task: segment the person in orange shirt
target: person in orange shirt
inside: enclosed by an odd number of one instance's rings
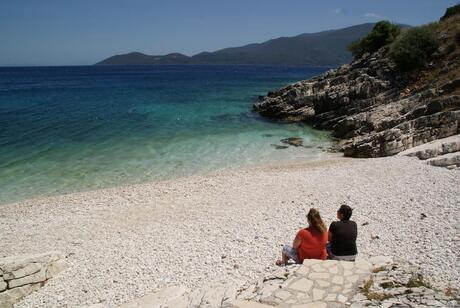
[[[318,259],[325,260],[327,257],[326,246],[328,239],[328,232],[318,210],[313,208],[308,212],[307,216],[309,227],[304,229],[299,230],[291,246],[287,244],[282,248],[282,258],[276,261],[276,265],[284,265],[288,263],[289,259],[291,259],[296,263],[303,263],[304,259]]]

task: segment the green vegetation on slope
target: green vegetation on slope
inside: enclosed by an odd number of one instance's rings
[[[352,42],[348,47],[351,52],[355,58],[359,58],[366,53],[371,53],[375,52],[382,47],[392,43],[400,33],[401,27],[392,23],[388,21],[381,21],[376,23],[371,32],[363,38],[357,41]]]
[[[451,17],[455,15],[459,15],[460,13],[460,3],[456,5],[448,8],[445,13],[443,17],[441,17],[441,20],[443,20],[447,18]]]
[[[348,48],[352,53],[355,58],[359,58],[366,54],[375,52],[381,48],[386,47],[388,51],[389,58],[395,63],[397,68],[403,72],[408,72],[418,70],[424,68],[429,61],[431,61],[436,54],[451,54],[455,52],[460,42],[460,27],[457,27],[455,34],[455,39],[446,46],[442,46],[439,37],[443,37],[447,38],[446,30],[444,35],[440,35],[440,23],[436,22],[421,26],[407,29],[402,29],[398,26],[387,21],[381,21],[376,24],[370,33],[361,39],[350,44]],[[460,15],[460,4],[449,8],[441,19],[444,27],[449,27],[449,23],[456,24]]]
[[[408,29],[399,36],[390,47],[389,56],[396,64],[401,71],[410,71],[422,67],[427,63],[431,56],[439,47],[439,43],[433,31],[426,26],[425,26]]]

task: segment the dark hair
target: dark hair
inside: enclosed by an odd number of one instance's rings
[[[311,208],[307,215],[308,220],[313,228],[317,229],[320,233],[323,233],[327,231],[327,229],[322,219],[318,210],[314,208]]]
[[[338,213],[339,213],[343,216],[343,220],[349,220],[352,215],[353,209],[349,206],[344,204],[342,205],[341,205],[338,211]]]

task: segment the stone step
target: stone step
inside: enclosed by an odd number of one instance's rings
[[[354,262],[327,260],[323,261],[319,260],[305,260],[303,265],[293,268],[281,269],[267,276],[252,289],[255,296],[248,296],[245,292],[241,292],[237,297],[238,301],[232,303],[235,308],[251,307],[251,303],[262,305],[259,307],[272,307],[274,306],[282,308],[303,307],[342,307],[352,298],[357,291],[358,285],[362,284],[370,278],[372,265],[368,262],[362,259],[358,259]],[[379,264],[387,262],[387,259],[382,258],[377,260]]]
[[[136,307],[140,308],[155,307],[167,307],[173,305],[177,307],[187,307],[186,296],[187,288],[183,286],[173,286],[171,287],[167,287],[156,292],[148,294],[131,302],[124,304],[119,306],[119,308],[127,308]]]
[[[200,308],[227,307],[232,307],[232,303],[236,298],[237,292],[241,283],[242,282],[233,281],[225,283],[217,282],[192,291],[188,288],[184,286],[172,286],[163,288],[155,292],[150,293],[144,296],[127,303],[118,306],[118,308],[129,308],[133,307],[142,308]],[[85,308],[111,308],[108,306],[96,306],[92,305]]]
[[[238,300],[234,302],[233,302],[231,307],[234,308],[273,308],[273,306],[251,301],[242,301]]]
[[[455,168],[460,167],[460,152],[452,152],[454,153],[450,153],[432,158],[427,160],[427,164],[440,167],[446,167],[454,169]]]
[[[371,264],[361,259],[352,262],[327,260],[305,260],[303,265],[276,269],[274,273],[267,275],[253,286],[245,284],[242,288],[242,281],[212,283],[201,288],[192,291],[184,286],[178,286],[166,287],[118,307],[121,308],[129,307],[146,308],[165,308],[169,307],[180,308],[184,307],[209,308],[219,307],[226,308],[236,308],[255,307],[266,308],[275,306],[283,308],[294,307],[298,305],[308,305],[308,307],[323,307],[344,305],[353,296],[357,289],[357,285],[364,282],[370,276]],[[254,296],[249,296],[245,290],[249,291]],[[93,308],[103,308],[95,306]]]
[[[302,265],[290,265],[274,269],[259,280],[251,282],[238,280],[232,281],[218,281],[210,283],[203,287],[191,291],[184,286],[166,287],[129,303],[123,304],[119,308],[129,307],[146,308],[266,308],[272,307],[285,308],[298,308],[303,307],[312,308],[363,307],[367,306],[378,307],[392,307],[396,304],[406,303],[420,307],[458,307],[458,302],[453,298],[457,295],[447,296],[441,292],[436,294],[424,281],[422,276],[417,273],[414,265],[406,263],[397,264],[391,256],[377,256],[364,260],[359,258],[354,262],[326,260],[305,260]],[[110,306],[102,304],[97,304],[85,308],[110,308]]]
[[[425,160],[450,153],[459,152],[460,150],[460,133],[449,137],[440,139],[414,147],[405,151],[399,153],[398,155],[402,155],[414,157],[417,157],[422,160]]]
[[[67,267],[67,263],[63,254],[59,250],[38,254],[27,254],[8,257],[0,258],[0,308],[11,308],[24,297],[40,288],[50,279]]]

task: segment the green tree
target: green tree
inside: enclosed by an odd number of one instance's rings
[[[376,51],[382,47],[392,43],[396,38],[399,34],[401,30],[399,26],[392,23],[388,21],[381,21],[376,23],[373,29],[370,33],[360,40],[351,43],[348,48],[356,59],[360,57],[367,52],[371,53]]]
[[[445,12],[444,16],[441,17],[441,20],[443,20],[452,16],[460,14],[460,4],[457,4],[457,5],[447,8],[446,12]]]
[[[403,32],[391,46],[389,56],[395,62],[398,68],[402,71],[409,71],[424,66],[431,56],[439,47],[439,43],[434,33],[426,27],[414,27],[416,28],[411,28]]]

